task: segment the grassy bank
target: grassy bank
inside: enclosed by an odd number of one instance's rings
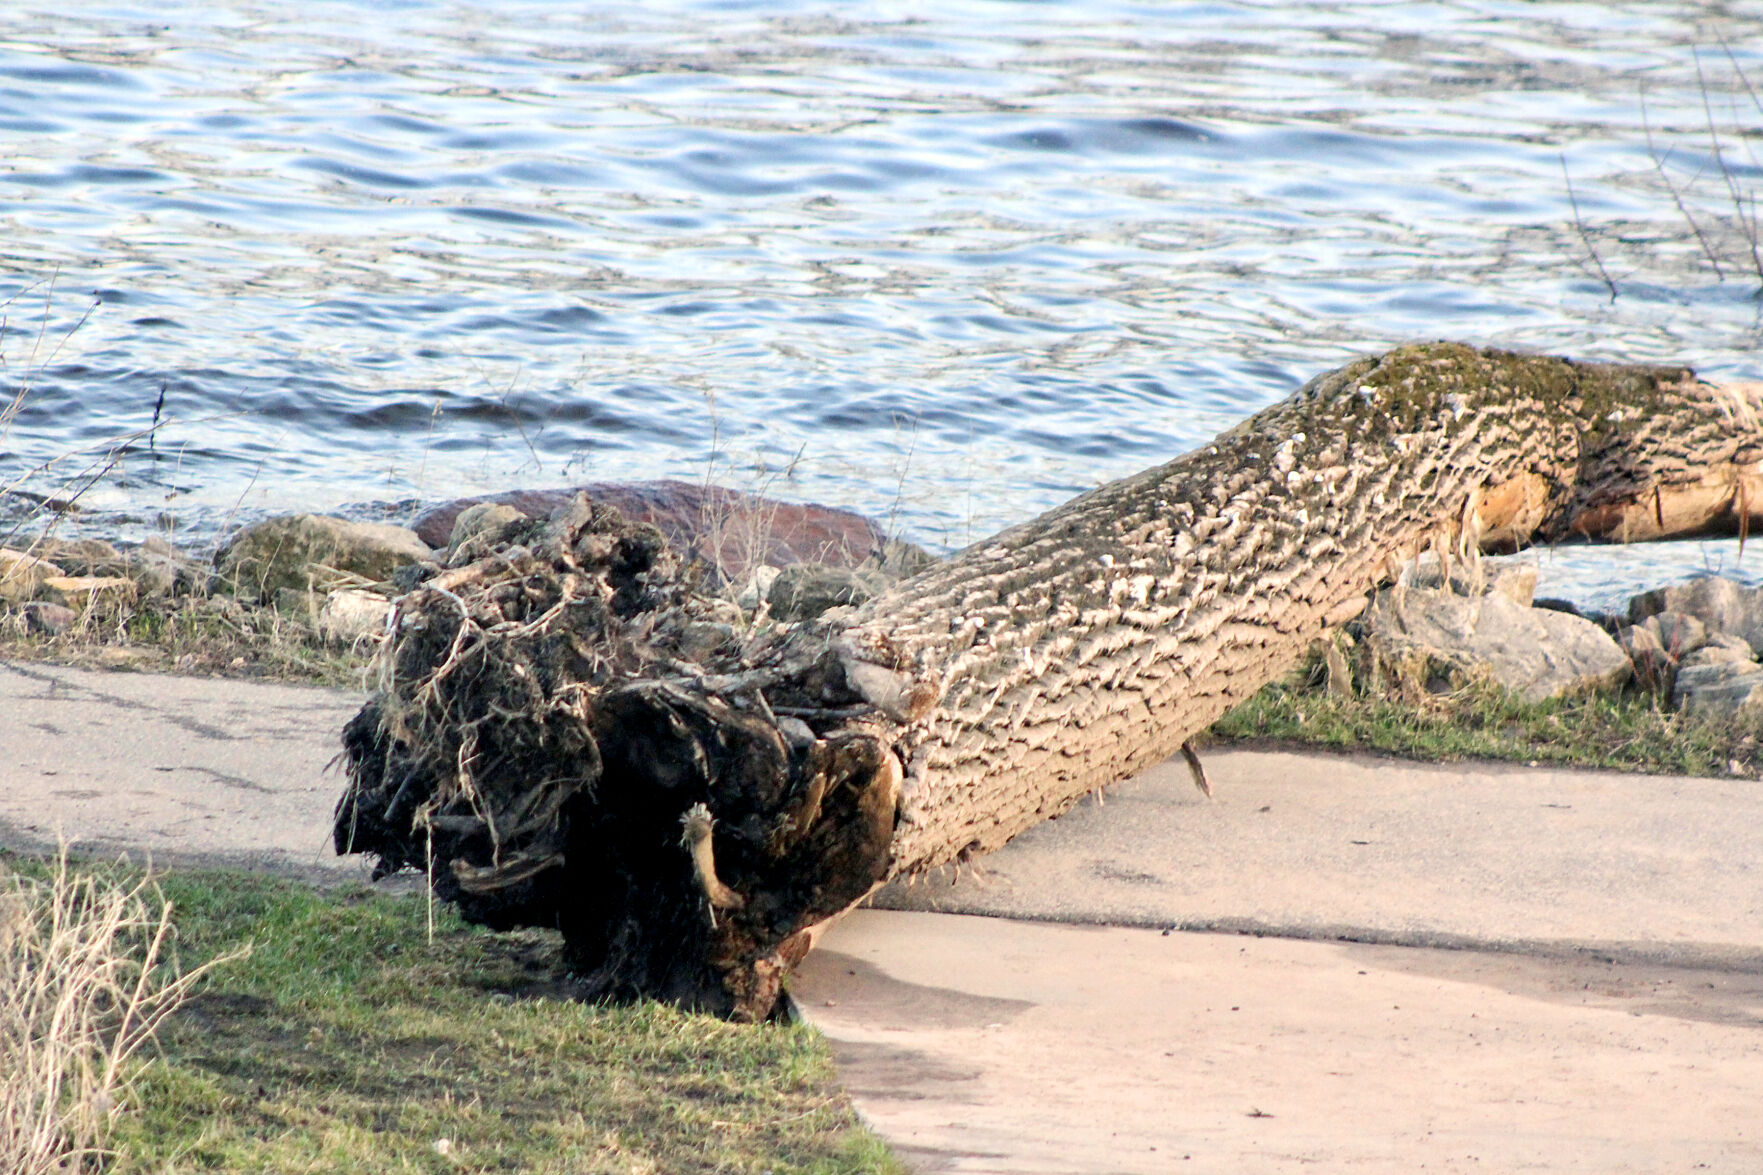
[[[1655,692],[1632,686],[1614,695],[1591,695],[1533,704],[1490,685],[1473,686],[1419,700],[1330,693],[1310,667],[1266,688],[1215,724],[1209,734],[1217,741],[1376,751],[1427,761],[1486,759],[1704,776],[1759,775],[1763,767],[1763,715],[1709,719],[1671,710]]]
[[[250,943],[251,955],[217,968],[160,1031],[161,1058],[137,1082],[134,1108],[116,1127],[114,1172],[490,1172],[893,1172],[901,1170],[878,1141],[859,1126],[833,1078],[827,1050],[811,1029],[786,1025],[739,1026],[657,1005],[598,1007],[573,1003],[551,940],[537,934],[497,935],[465,927],[438,909],[432,941],[426,929],[430,912],[419,896],[388,897],[356,888],[320,892],[294,883],[228,872],[188,871],[161,878],[178,927],[178,951],[185,968]],[[23,871],[38,866],[5,857]]]
[[[138,603],[102,606],[85,611],[68,630],[54,634],[33,630],[19,611],[0,616],[0,659],[42,661],[86,667],[213,676],[230,676],[360,689],[372,649],[355,648],[325,639],[310,622],[271,609],[246,605],[224,595],[172,599],[151,598]]]

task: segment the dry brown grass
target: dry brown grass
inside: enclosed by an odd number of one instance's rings
[[[0,1171],[15,1175],[94,1170],[106,1155],[105,1140],[127,1103],[157,1028],[207,971],[237,954],[179,973],[172,958],[171,906],[147,875],[121,881],[70,867],[65,847],[44,881],[0,869]]]

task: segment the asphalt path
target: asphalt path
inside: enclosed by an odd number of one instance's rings
[[[1151,769],[965,870],[894,887],[829,930],[793,982],[794,1006],[827,1035],[859,1112],[922,1172],[1763,1171],[1763,784],[1484,765],[1429,766],[1353,756],[1217,750],[1206,758],[1218,798],[1201,798],[1178,763]],[[362,865],[329,852],[339,730],[363,699],[342,690],[0,663],[0,844],[40,850],[64,838],[87,850],[149,853],[158,863],[226,864],[328,881],[366,876]]]

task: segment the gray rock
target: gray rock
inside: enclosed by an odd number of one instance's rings
[[[1701,647],[1707,642],[1707,631],[1702,621],[1689,613],[1667,610],[1646,618],[1643,623],[1656,632],[1661,645],[1674,659],[1679,659]]]
[[[1592,622],[1571,614],[1525,607],[1500,590],[1478,597],[1409,588],[1382,592],[1361,617],[1371,659],[1379,671],[1415,688],[1433,689],[1469,681],[1492,681],[1532,701],[1620,686],[1632,674],[1630,659],[1610,636]]]
[[[893,580],[879,571],[798,562],[780,569],[768,591],[766,598],[773,616],[782,620],[812,620],[835,607],[862,605],[888,587]]]
[[[1709,642],[1687,654],[1679,661],[1680,666],[1723,664],[1733,663],[1752,664],[1754,660],[1749,644],[1741,639],[1723,634],[1717,634]]]
[[[183,555],[164,539],[154,536],[146,539],[136,548],[126,553],[127,563],[123,572],[135,580],[144,594],[166,596],[198,594],[209,589],[211,576],[207,567]]]
[[[1643,623],[1622,628],[1616,638],[1619,647],[1632,663],[1634,677],[1645,687],[1665,693],[1670,692],[1678,661],[1665,649],[1656,625]]]
[[[1683,711],[1705,717],[1735,716],[1763,709],[1763,667],[1751,663],[1728,662],[1721,664],[1686,665],[1679,668],[1673,692],[1673,703]]]
[[[133,603],[138,595],[138,589],[133,580],[122,576],[54,576],[42,580],[40,592],[46,599],[80,610],[98,607],[113,607]]]
[[[430,549],[412,530],[387,524],[360,522],[310,514],[275,517],[238,533],[220,552],[217,562],[223,584],[244,597],[274,600],[280,590],[306,592],[331,588],[352,579],[379,582],[388,581],[399,567],[432,557]]]
[[[1755,659],[1756,654],[1748,642],[1741,637],[1722,633],[1711,633],[1702,649],[1696,651],[1721,650],[1731,655],[1725,658],[1729,660],[1746,659]]]
[[[1629,602],[1630,621],[1638,623],[1649,617],[1668,611],[1686,614],[1700,620],[1708,633],[1724,633],[1744,638],[1755,652],[1763,653],[1763,589],[1750,588],[1725,578],[1707,577],[1633,596]]]
[[[34,598],[44,581],[64,574],[64,568],[31,553],[0,547],[0,601],[21,602]]]
[[[780,569],[767,565],[761,564],[752,568],[745,583],[736,595],[736,602],[746,614],[754,612],[762,601],[766,600],[770,589],[780,573]]]
[[[344,644],[352,644],[359,640],[376,639],[385,634],[393,606],[392,601],[382,594],[355,588],[345,588],[329,592],[318,612],[316,625],[321,635]]]
[[[276,588],[274,596],[267,601],[279,615],[310,625],[316,625],[318,613],[323,604],[325,597],[318,592],[286,587]]]
[[[24,605],[23,613],[27,629],[33,632],[48,635],[58,635],[68,630],[78,618],[78,613],[73,609],[60,604],[48,602],[37,602]]]
[[[39,545],[33,553],[60,565],[69,576],[111,577],[123,574],[126,561],[125,555],[110,543],[94,539],[48,540]]]
[[[1472,597],[1497,592],[1506,596],[1522,607],[1532,606],[1538,575],[1537,565],[1529,562],[1507,562],[1484,558],[1476,564],[1453,563],[1449,579],[1450,594]],[[1407,582],[1409,587],[1443,592],[1445,583],[1441,566],[1435,559],[1429,558],[1412,567]]]
[[[493,502],[484,502],[466,508],[455,519],[447,547],[440,561],[447,567],[460,567],[475,561],[533,521],[530,515],[510,505]]]

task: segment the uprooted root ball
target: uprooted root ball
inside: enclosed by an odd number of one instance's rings
[[[815,731],[801,721],[779,721],[771,700],[811,704],[826,697],[829,685],[808,660],[780,658],[790,627],[749,628],[735,605],[700,591],[657,530],[580,499],[526,541],[433,577],[400,601],[396,634],[380,653],[378,690],[343,733],[350,781],[335,815],[335,847],[377,856],[376,876],[413,868],[469,918],[499,928],[536,924],[563,929],[572,965],[595,994],[616,998],[654,996],[730,1014],[772,1006],[777,979],[808,945],[797,931],[860,897],[881,873],[894,813],[884,749],[863,731]],[[728,960],[756,953],[769,964],[729,971]]]

